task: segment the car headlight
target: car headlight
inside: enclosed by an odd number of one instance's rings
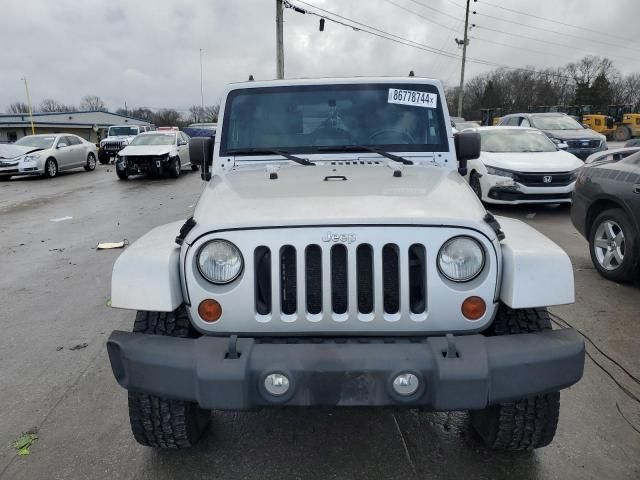
[[[571,171],[569,179],[571,181],[573,181],[577,179],[583,167],[578,167],[578,168],[572,171]]]
[[[511,178],[515,180],[516,176],[513,172],[493,167],[486,165],[486,167],[488,174],[493,175]]]
[[[467,282],[472,280],[480,274],[485,264],[485,255],[483,247],[473,238],[466,236],[458,236],[450,239],[441,247],[437,258],[438,268],[441,274],[448,279],[455,282]]]
[[[29,162],[35,162],[41,158],[41,154],[37,153],[32,153],[34,154],[29,154],[24,157],[24,161]]]
[[[200,250],[198,254],[197,261],[198,268],[202,276],[207,280],[215,284],[226,284],[235,280],[241,273],[243,266],[243,259],[240,251],[235,245],[225,240],[216,239],[205,244]]]

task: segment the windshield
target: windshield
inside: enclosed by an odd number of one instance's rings
[[[461,131],[465,129],[472,128],[476,128],[479,126],[478,123],[472,122],[455,122],[455,128]]]
[[[148,134],[140,135],[133,139],[129,145],[133,146],[140,145],[173,145],[175,142],[175,133],[155,133],[153,134]]]
[[[26,136],[16,141],[14,144],[17,145],[32,147],[37,148],[47,149],[52,147],[56,137],[54,136]]]
[[[131,136],[139,134],[137,127],[123,126],[119,126],[117,127],[110,127],[108,133],[109,136]]]
[[[499,153],[514,152],[553,152],[557,150],[555,146],[544,133],[535,131],[498,129],[480,131],[481,141],[481,150],[487,152]]]
[[[229,94],[225,110],[221,143],[221,156],[238,152],[261,154],[261,149],[285,151],[291,153],[312,153],[320,151],[340,151],[348,147],[352,150],[360,145],[375,146],[381,150],[392,151],[448,151],[448,146],[440,99],[435,86],[422,84],[397,85],[385,84],[350,84],[346,85],[312,85],[245,89],[233,91]]]
[[[557,116],[537,116],[531,118],[531,124],[536,128],[543,130],[581,130],[583,129],[582,125],[569,116],[559,115]]]

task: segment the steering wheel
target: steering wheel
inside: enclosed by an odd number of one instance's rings
[[[390,134],[395,135],[401,137],[407,141],[404,143],[414,144],[416,143],[413,137],[408,133],[404,131],[393,129],[384,129],[373,133],[368,137],[367,142],[369,144],[376,143],[372,141],[375,139],[375,138],[385,134]]]
[[[344,139],[344,142],[347,143],[353,140],[353,136],[347,131],[341,128],[332,128],[324,126],[321,126],[312,133],[313,143],[315,144],[319,138],[325,138],[333,140],[338,139]]]

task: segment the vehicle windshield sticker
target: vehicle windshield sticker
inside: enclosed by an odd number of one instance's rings
[[[388,94],[388,103],[414,106],[430,108],[436,108],[438,96],[434,94],[418,91],[390,88]]]

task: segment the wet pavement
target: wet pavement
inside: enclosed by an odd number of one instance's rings
[[[283,409],[243,413],[214,413],[211,431],[202,445],[189,451],[154,451],[135,444],[129,430],[125,393],[112,378],[104,343],[112,329],[131,329],[133,313],[109,308],[111,267],[121,250],[95,251],[98,241],[134,241],[152,227],[188,217],[204,185],[198,174],[185,171],[178,180],[137,178],[126,182],[118,181],[112,167],[101,166],[94,172],[67,173],[53,180],[21,179],[0,184],[0,479],[175,478],[268,479],[272,478],[491,479],[640,479],[640,430],[640,405],[615,384],[614,380],[640,398],[640,387],[617,366],[589,345],[588,350],[608,374],[588,359],[583,381],[562,393],[560,424],[555,441],[547,448],[525,453],[500,453],[484,449],[471,431],[466,412],[438,413],[376,409]],[[540,206],[492,208],[493,213],[519,218],[534,226],[562,246],[573,260],[576,282],[576,304],[551,310],[587,334],[600,348],[636,376],[640,378],[640,285],[622,286],[603,280],[592,267],[586,243],[571,226],[568,208]],[[19,457],[9,445],[24,432],[37,429],[39,438],[29,456]]]

